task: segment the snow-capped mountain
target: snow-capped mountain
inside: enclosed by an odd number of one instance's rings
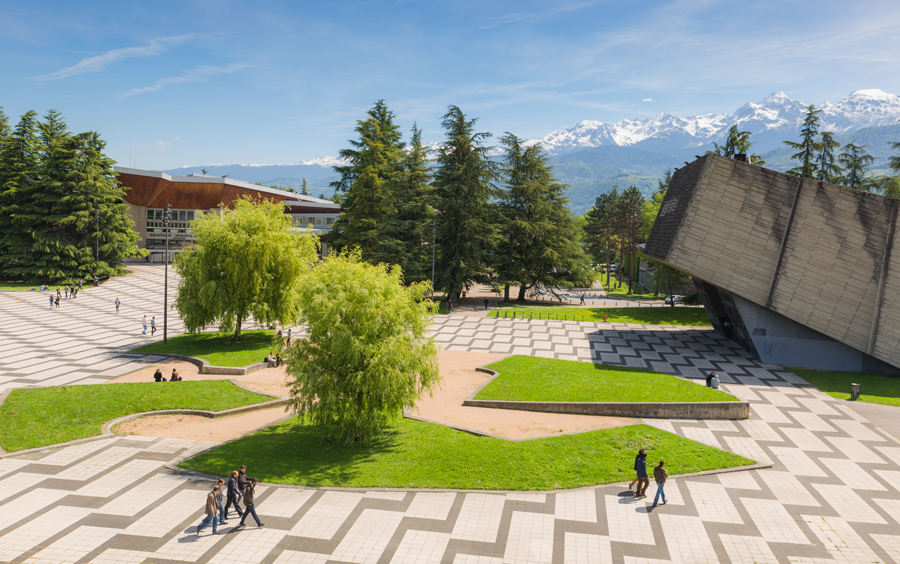
[[[540,142],[552,156],[607,145],[629,146],[640,145],[659,150],[667,150],[697,147],[722,140],[731,126],[736,124],[744,131],[749,131],[755,135],[777,133],[778,141],[793,137],[805,116],[806,104],[794,100],[782,92],[771,94],[758,103],[747,103],[730,114],[711,114],[680,117],[664,113],[642,120],[623,120],[613,124],[586,120],[565,129],[555,131],[532,143]],[[842,134],[859,128],[895,124],[900,118],[900,97],[877,89],[856,91],[836,104],[825,102],[820,108],[821,130]]]

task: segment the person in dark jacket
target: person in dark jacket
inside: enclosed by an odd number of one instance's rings
[[[637,467],[637,463],[639,458],[645,453],[645,449],[640,449],[635,459],[635,468]],[[631,490],[635,484],[639,481],[639,477],[636,476],[634,480],[629,484],[629,489]]]
[[[228,511],[232,504],[239,517],[243,517],[243,511],[241,508],[239,503],[241,495],[238,483],[239,471],[233,471],[231,476],[227,482],[227,500],[224,511],[224,516],[226,520],[228,517]]]
[[[257,524],[261,529],[266,523],[261,522],[255,510],[255,487],[259,481],[254,478],[247,486],[244,491],[243,498],[246,509],[239,525],[242,527],[245,525],[245,521],[248,515],[252,515]]]
[[[665,460],[660,460],[658,466],[654,468],[654,477],[657,484],[657,490],[653,504],[654,508],[658,503],[661,496],[663,504],[667,502],[664,491],[664,486],[668,476],[667,470],[664,468]]]
[[[246,472],[247,468],[246,465],[242,465],[240,468],[237,479],[238,489],[242,496],[250,482],[250,478],[247,476]]]
[[[716,372],[717,371],[713,370],[706,377],[706,385],[707,387],[711,387],[711,382],[712,378],[716,376]]]
[[[646,490],[649,485],[649,478],[647,472],[646,461],[647,455],[644,453],[638,456],[635,463],[635,468],[638,478],[638,484],[635,493],[635,497],[646,497]]]

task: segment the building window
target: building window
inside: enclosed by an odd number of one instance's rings
[[[323,225],[323,218],[315,218],[315,225]]]
[[[334,218],[327,218],[326,223],[328,225],[332,225],[334,222]]]

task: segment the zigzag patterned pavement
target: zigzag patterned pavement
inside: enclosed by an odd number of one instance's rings
[[[659,428],[764,462],[772,462],[773,468],[670,480],[666,487],[669,504],[653,509],[647,500],[638,500],[621,484],[561,492],[511,493],[408,491],[354,491],[267,486],[258,488],[258,510],[267,527],[233,530],[233,522],[222,527],[223,535],[196,534],[210,483],[163,468],[167,462],[212,446],[208,443],[146,437],[107,438],[58,450],[0,458],[0,562],[176,563],[294,563],[601,563],[900,562],[900,442],[837,401],[779,367],[762,365],[710,331],[683,328],[503,320],[450,316],[435,321],[434,335],[446,348],[533,355],[645,367],[689,378],[699,378],[710,369],[717,369],[727,391],[752,403],[750,421],[644,420]],[[92,322],[89,335],[59,316],[42,326],[57,328],[49,337],[38,322],[15,333],[16,355],[42,350],[53,349],[44,341],[83,337],[86,354],[73,359],[64,353],[55,365],[27,372],[44,354],[2,365],[7,387],[46,382],[65,374],[63,367],[82,366],[80,383],[114,377],[95,363],[121,360],[121,367],[136,360],[121,357],[121,351],[139,341],[139,315],[129,314],[127,325],[115,326],[106,314],[81,313],[79,319]],[[143,273],[104,285],[118,289],[130,283],[140,296],[159,301],[154,285],[140,286]],[[30,319],[28,294],[15,298],[16,318]],[[0,334],[0,356],[6,357],[11,337],[5,326]],[[2,295],[0,305],[5,313],[11,300]],[[45,370],[61,372],[43,378]]]

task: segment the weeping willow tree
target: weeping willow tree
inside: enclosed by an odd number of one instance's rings
[[[317,257],[318,241],[314,236],[294,230],[282,204],[267,200],[255,201],[247,197],[236,201],[233,210],[202,215],[191,223],[197,244],[175,256],[174,265],[180,277],[178,293],[174,306],[179,313],[188,332],[196,332],[216,323],[223,332],[233,332],[236,341],[240,338],[243,324],[251,317],[259,324],[293,324],[299,313],[299,287],[301,277]]]
[[[343,442],[365,442],[375,437],[401,416],[404,408],[413,408],[422,394],[431,391],[439,382],[435,343],[428,334],[434,303],[424,298],[430,290],[430,282],[413,283],[406,287],[400,267],[383,264],[373,265],[364,261],[359,249],[328,256],[311,270],[299,290],[300,322],[306,325],[308,337],[290,346],[286,363],[291,385],[292,407],[304,418],[317,425],[327,439]]]

